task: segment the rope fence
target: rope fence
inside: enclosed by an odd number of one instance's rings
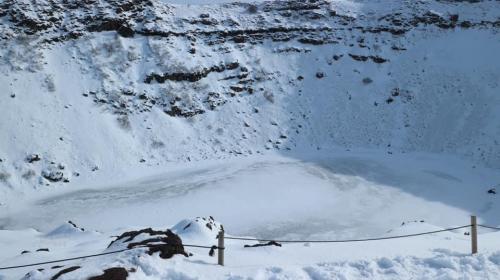
[[[359,242],[372,241],[403,238],[418,236],[450,231],[470,227],[471,225],[462,226],[433,231],[419,233],[402,235],[374,238],[357,239],[335,240],[277,240],[263,239],[251,238],[229,237],[225,237],[225,239],[236,240],[252,241],[267,242],[272,242],[272,241],[280,243],[338,243]]]
[[[224,265],[224,252],[225,248],[224,244],[224,240],[234,240],[279,243],[340,243],[361,242],[385,240],[405,238],[420,236],[444,232],[452,231],[465,228],[471,228],[471,242],[472,254],[477,253],[477,227],[486,228],[496,230],[500,230],[500,227],[495,227],[476,223],[476,216],[471,216],[471,224],[439,230],[410,234],[373,238],[355,239],[333,240],[280,240],[255,238],[233,237],[225,236],[223,230],[220,231],[217,237],[218,241],[218,246],[209,246],[186,244],[181,245],[184,247],[210,249],[209,255],[213,256],[216,249],[218,252],[218,265]],[[136,249],[145,248],[146,246],[138,247],[130,248],[108,252],[63,259],[29,264],[5,267],[0,267],[0,270],[14,269],[19,268],[35,266],[68,261],[88,258],[119,253]]]
[[[81,259],[106,255],[119,253],[121,252],[128,251],[134,249],[139,249],[137,248],[134,248],[130,249],[125,249],[109,252],[102,253],[89,255],[63,259],[50,261],[36,263],[21,265],[6,267],[0,267],[0,270],[4,270],[11,269],[27,267],[41,265],[49,264],[67,261]]]
[[[114,251],[101,253],[82,256],[70,258],[61,259],[57,260],[43,262],[28,264],[14,266],[4,267],[0,267],[0,270],[5,270],[19,268],[41,265],[56,263],[68,261],[82,259],[95,257],[107,255],[120,253],[122,252],[129,251],[137,249],[147,248],[147,246],[138,246],[140,247],[128,248]],[[219,247],[215,246],[206,246],[196,245],[184,244],[181,246],[186,247],[202,248],[207,249],[220,249]]]
[[[496,230],[500,230],[500,227],[495,227],[486,225],[478,224],[479,227],[491,229]]]

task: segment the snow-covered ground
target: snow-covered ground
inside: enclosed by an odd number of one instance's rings
[[[486,233],[480,235],[480,254],[473,256],[469,255],[470,241],[461,231],[446,233],[441,233],[429,236],[382,241],[336,244],[286,244],[280,247],[243,248],[243,244],[249,244],[239,241],[226,241],[225,267],[216,266],[216,258],[208,256],[208,249],[187,248],[194,255],[188,258],[180,256],[167,260],[141,253],[141,249],[79,261],[64,262],[64,268],[77,265],[83,267],[75,271],[65,274],[59,279],[78,279],[100,274],[102,269],[111,266],[119,266],[135,270],[127,279],[368,279],[497,279],[500,275],[499,233]],[[101,233],[84,233],[68,230],[65,235],[45,234],[29,231],[1,232],[2,240],[12,240],[25,239],[25,249],[37,248],[42,244],[50,247],[51,252],[33,252],[16,257],[15,261],[3,262],[8,264],[38,260],[45,261],[49,258],[55,258],[102,252],[113,238]],[[32,270],[26,279],[47,279],[63,268],[50,269],[53,265],[38,266],[44,271]],[[394,232],[405,233],[433,230],[437,228],[428,224],[418,223],[396,228]],[[192,242],[203,240],[205,245],[210,236],[215,242],[215,232],[198,231],[181,234],[181,237],[190,236]],[[4,279],[17,279],[29,270],[22,269],[15,272],[2,273]]]
[[[330,240],[390,236],[431,231],[468,224],[470,214],[477,214],[481,223],[500,226],[500,205],[495,196],[485,193],[489,184],[500,180],[500,174],[494,170],[475,166],[457,158],[420,153],[400,155],[391,155],[374,151],[345,152],[333,150],[294,158],[278,156],[258,157],[226,162],[196,163],[144,178],[107,186],[79,186],[61,193],[43,192],[24,203],[10,204],[10,210],[0,214],[0,225],[8,230],[0,231],[2,251],[0,263],[6,266],[102,252],[113,238],[126,230],[150,227],[161,229],[170,228],[183,218],[212,215],[224,225],[227,235],[292,240]],[[131,279],[207,279],[237,279],[249,277],[257,279],[333,279],[368,278],[395,279],[439,277],[447,279],[483,277],[492,279],[500,273],[500,234],[480,229],[479,256],[470,257],[470,237],[464,234],[469,228],[426,236],[392,240],[337,244],[285,244],[281,247],[242,248],[248,241],[227,240],[226,267],[215,267],[216,259],[207,256],[209,250],[188,248],[195,256],[188,258],[176,257],[172,260],[161,260],[132,251],[93,260],[70,262],[90,268],[67,274],[65,280],[98,273],[98,267],[115,264],[137,268],[138,273],[131,273]],[[216,245],[216,240],[200,233],[186,235],[180,234],[186,244]],[[32,272],[32,279],[44,279],[56,273],[45,264],[45,272]],[[8,277],[21,276],[32,268],[1,272]],[[82,232],[64,224],[69,220],[86,229]],[[33,252],[40,248],[49,248],[51,252]],[[20,254],[23,249],[34,253]]]
[[[0,4],[0,267],[110,251],[107,245],[123,231],[151,227],[164,230],[170,227],[190,244],[215,245],[215,231],[201,227],[188,233],[180,229],[184,219],[212,216],[224,226],[228,235],[276,239],[337,239],[378,237],[429,231],[468,224],[471,213],[477,215],[481,224],[500,225],[498,196],[486,192],[500,182],[500,35],[500,1],[403,1],[397,0],[271,1],[137,1],[103,0],[94,5],[89,1],[40,1],[4,0]],[[245,242],[227,240],[226,267],[219,267],[205,249],[187,248],[195,255],[164,260],[137,250],[67,263],[82,266],[58,279],[84,279],[114,265],[134,269],[129,279],[495,279],[500,278],[500,234],[480,228],[479,255],[471,256],[468,229],[396,240],[334,244],[285,244],[281,247],[242,248]],[[51,279],[60,269],[50,265],[0,271],[0,280],[25,279]],[[84,233],[68,224],[69,220],[86,229]]]

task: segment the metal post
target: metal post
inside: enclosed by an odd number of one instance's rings
[[[218,237],[218,265],[224,266],[224,231],[223,229],[219,232]]]
[[[476,254],[478,252],[477,237],[477,223],[476,216],[471,216],[471,242],[472,254]]]

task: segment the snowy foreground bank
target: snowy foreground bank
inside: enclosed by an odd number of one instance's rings
[[[209,229],[203,220],[185,222],[184,218],[213,216],[224,225],[227,235],[287,240],[330,240],[392,236],[432,231],[469,224],[470,214],[476,214],[481,224],[498,226],[500,222],[498,196],[486,193],[489,186],[500,179],[498,172],[453,157],[425,154],[390,154],[374,151],[352,152],[330,151],[310,157],[256,157],[227,162],[196,163],[177,167],[146,177],[133,174],[134,179],[123,177],[123,183],[97,187],[92,185],[73,186],[72,190],[62,189],[11,197],[0,212],[0,267],[108,252],[122,247],[107,246],[123,232],[151,227],[163,231],[170,228],[182,238],[183,243],[207,246],[217,245],[217,225]],[[500,275],[500,232],[479,228],[479,254],[471,257],[469,228],[402,239],[349,243],[321,244],[311,243],[249,248],[243,246],[256,244],[252,241],[226,240],[226,266],[216,266],[217,258],[208,256],[209,249],[185,247],[192,256],[175,255],[172,259],[163,259],[156,253],[149,256],[143,248],[115,254],[55,264],[0,271],[1,279],[19,279],[29,272],[27,279],[50,279],[61,270],[76,266],[81,267],[56,279],[81,279],[100,274],[109,267],[123,267],[128,270],[128,279],[498,279]],[[66,222],[70,220],[84,231]]]
[[[49,279],[64,269],[77,267],[74,271],[63,274],[56,279],[86,279],[90,276],[101,275],[103,271],[111,267],[124,267],[128,273],[128,279],[498,279],[500,275],[500,233],[485,233],[480,235],[480,249],[483,253],[473,256],[468,254],[470,242],[461,230],[422,237],[370,242],[334,244],[285,244],[281,247],[276,246],[252,248],[244,248],[245,242],[234,240],[226,240],[226,266],[216,266],[217,258],[208,256],[208,249],[185,248],[193,255],[189,257],[178,255],[166,260],[161,258],[157,254],[147,255],[144,248],[116,254],[62,263],[63,267],[54,264],[35,267],[45,269],[19,269],[2,272],[0,279],[18,279],[29,270],[24,279]],[[103,250],[113,238],[107,234],[89,231],[82,232],[68,224],[61,227],[47,234],[32,230],[18,231],[4,231],[0,233],[3,241],[17,241],[20,237],[26,241],[23,245],[27,248],[36,248],[41,245],[50,247],[50,252],[25,253],[10,260],[5,264],[22,263],[104,252],[120,249],[115,247]],[[207,229],[202,219],[200,222],[183,231],[183,226],[192,221],[183,221],[174,228],[186,244],[216,245],[216,231]],[[419,232],[438,229],[426,223],[412,223],[397,228],[387,235]],[[1,244],[10,251],[9,244]]]

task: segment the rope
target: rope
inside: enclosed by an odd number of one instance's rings
[[[222,247],[214,246],[209,246],[193,245],[184,245],[184,244],[181,246],[186,247],[191,247],[200,248],[211,249],[213,248],[218,249],[222,249],[222,250],[226,248]]]
[[[0,270],[3,270],[19,268],[34,266],[62,262],[67,261],[87,258],[100,256],[112,254],[119,253],[126,251],[143,248],[147,248],[147,246],[140,246],[142,247],[138,247],[130,248],[114,251],[102,253],[83,256],[63,259],[44,262],[29,264],[21,265],[6,267],[0,267]],[[192,245],[188,244],[184,245],[184,244],[181,246],[186,247],[191,247],[209,249],[225,249],[215,246],[210,246]]]
[[[478,224],[477,226],[490,229],[496,230],[500,230],[500,229],[499,227],[495,227],[491,226]]]
[[[86,258],[95,257],[105,255],[113,254],[122,252],[134,249],[143,248],[141,247],[135,247],[137,248],[125,249],[109,252],[89,255],[77,257],[50,261],[37,263],[21,265],[16,266],[4,267],[0,267],[0,270],[4,270],[18,268],[34,266],[48,264],[66,261],[81,259]]]
[[[470,227],[471,225],[462,226],[427,232],[411,234],[395,236],[375,238],[357,239],[335,240],[277,240],[263,239],[251,238],[229,237],[224,237],[225,239],[238,240],[252,241],[269,242],[273,242],[271,241],[282,243],[335,243],[358,242],[371,241],[382,240],[393,239],[411,237],[424,235],[437,233],[455,230]]]

